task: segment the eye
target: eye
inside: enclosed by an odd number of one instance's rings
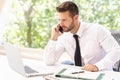
[[[66,21],[66,19],[63,19],[63,21]]]
[[[65,22],[67,20],[65,19],[59,19],[59,21]]]

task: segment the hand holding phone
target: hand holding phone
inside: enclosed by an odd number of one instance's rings
[[[63,32],[63,30],[61,26],[60,25],[59,30],[62,34]]]
[[[54,25],[52,29],[51,40],[57,40],[57,39],[63,32],[63,30],[61,26],[59,25],[61,24],[57,24],[55,27]]]

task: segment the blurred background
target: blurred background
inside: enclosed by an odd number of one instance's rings
[[[2,1],[6,3],[2,3],[1,4],[2,0],[0,0],[0,5],[5,4],[3,9],[0,13],[0,42],[2,42],[4,40],[13,44],[17,44],[21,46],[21,47],[34,48],[39,48],[43,49],[47,43],[49,39],[51,32],[51,27],[59,22],[57,18],[55,8],[62,2],[66,0],[4,0]],[[70,0],[77,4],[79,8],[79,16],[81,21],[96,23],[98,23],[104,26],[110,30],[115,30],[119,31],[120,29],[120,0]]]

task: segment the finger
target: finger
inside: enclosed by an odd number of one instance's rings
[[[89,64],[86,65],[82,68],[87,71],[93,71],[91,72],[95,71],[96,68],[93,66],[95,65]]]
[[[61,24],[57,24],[56,27],[56,31],[59,31],[60,25]]]
[[[87,71],[91,71],[91,65],[88,64],[86,68]]]
[[[98,71],[98,70],[97,66],[91,64],[89,65],[88,66],[88,71],[94,72]]]
[[[56,26],[55,24],[52,28],[53,31],[58,32],[59,28],[58,23]]]
[[[89,71],[89,65],[88,64],[82,67],[84,68],[81,69]]]
[[[94,69],[93,67],[92,71],[95,72],[99,71],[98,67],[95,65],[94,64]]]

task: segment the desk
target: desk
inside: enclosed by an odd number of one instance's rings
[[[0,56],[0,80],[46,80],[42,78],[44,77],[41,76],[33,77],[28,78],[21,75],[12,70],[9,66],[7,60],[5,56],[1,55]],[[102,80],[109,80],[107,79],[112,80],[120,80],[120,73],[118,72],[108,71],[104,71],[101,73],[105,73],[105,75]],[[33,63],[39,65],[39,63],[37,61],[33,60],[33,61],[28,59],[28,60],[25,61],[29,61],[28,64],[31,63],[32,63],[33,66]],[[55,70],[57,71],[63,68],[63,67],[67,67],[65,66],[55,66]],[[68,79],[60,78],[60,80],[70,80]]]
[[[43,78],[41,77],[37,77],[27,78],[21,75],[14,71],[9,67],[8,62],[5,56],[1,56],[0,54],[0,80],[43,80]]]

